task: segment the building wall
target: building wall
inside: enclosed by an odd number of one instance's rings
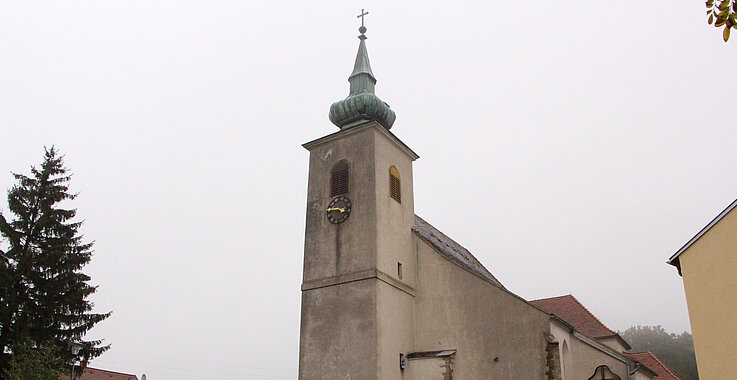
[[[617,359],[591,346],[591,344],[597,345],[595,341],[588,339],[577,334],[577,335],[570,343],[572,362],[572,370],[570,379],[587,379],[594,374],[595,369],[601,365],[606,365],[609,369],[623,380],[628,380],[628,367],[625,359]]]
[[[425,380],[446,380],[446,375],[445,377],[446,369],[443,367],[447,364],[444,358],[426,358],[424,359],[417,359],[409,360],[406,371],[408,379]]]
[[[623,352],[627,351],[626,347],[623,346],[620,342],[620,341],[615,338],[609,338],[605,339],[597,339],[597,341],[613,349],[617,352]]]
[[[640,371],[637,371],[632,375],[631,380],[652,380],[653,378]]]
[[[737,373],[737,315],[737,212],[732,210],[679,256],[690,319],[700,380],[724,379],[725,374]]]
[[[371,269],[376,267],[376,203],[374,155],[374,133],[371,129],[356,128],[352,131],[342,131],[336,139],[330,140],[310,149],[310,155],[307,200],[303,283]],[[348,219],[343,223],[335,225],[330,223],[326,217],[326,208],[331,199],[330,194],[330,181],[332,168],[343,159],[349,163],[349,196],[352,201],[352,211]]]
[[[377,234],[376,238],[377,260],[377,268],[381,271],[390,275],[410,286],[415,287],[415,257],[412,245],[412,228],[415,222],[413,191],[413,184],[412,159],[398,145],[395,138],[391,137],[382,127],[372,129],[374,137],[376,192],[375,196],[376,202]],[[389,171],[391,166],[395,166],[400,173],[401,193],[401,203],[390,197],[390,179]],[[397,266],[398,262],[402,264],[402,278],[398,279]]]
[[[518,297],[481,279],[442,257],[434,248],[415,236],[414,241],[417,257],[416,318],[415,351],[428,351],[456,349],[453,379],[496,379],[500,380],[543,379],[546,365],[545,352],[545,335],[549,330],[549,316]],[[410,377],[417,380],[422,378]]]
[[[378,284],[377,311],[378,334],[377,339],[378,375],[377,379],[402,379],[403,374],[400,368],[400,354],[407,354],[413,351],[415,334],[414,325],[414,297],[381,280]]]
[[[313,289],[302,293],[301,335],[300,342],[299,380],[342,380],[346,379],[359,380],[377,380],[377,360],[376,343],[377,337],[376,304],[377,278]]]
[[[601,365],[607,365],[610,370],[622,378],[622,380],[627,380],[627,364],[621,360],[614,359],[610,354],[617,354],[611,349],[608,350],[606,346],[592,339],[587,338],[572,332],[566,327],[552,319],[550,329],[552,334],[559,343],[559,348],[561,351],[561,362],[563,369],[563,380],[569,380],[588,379],[594,372],[597,367]],[[601,349],[610,352],[607,354],[590,346],[595,345]],[[568,352],[564,354],[563,349],[568,346]]]
[[[305,241],[300,346],[300,379],[400,379],[399,354],[411,352],[414,340],[414,307],[415,257],[412,247],[412,229],[414,222],[412,183],[412,161],[417,157],[395,137],[377,123],[371,122],[304,144],[310,153]],[[346,195],[352,200],[352,213],[342,224],[331,224],[326,217],[326,208],[330,201],[330,182],[332,167],[345,160],[349,167],[349,191]],[[401,203],[390,197],[389,172],[391,165],[399,169],[402,192]],[[402,263],[402,276],[398,271],[398,263]]]

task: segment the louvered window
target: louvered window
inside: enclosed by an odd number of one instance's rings
[[[342,161],[333,168],[331,172],[331,181],[330,185],[331,193],[331,197],[334,197],[338,195],[348,193],[349,189],[349,168],[346,162]]]
[[[390,169],[390,194],[392,198],[401,203],[401,189],[400,176],[398,170],[393,165]]]

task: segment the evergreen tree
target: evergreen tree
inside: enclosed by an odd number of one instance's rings
[[[47,343],[38,346],[34,346],[30,339],[27,338],[15,346],[12,358],[9,364],[9,368],[5,372],[5,377],[9,380],[41,380],[60,379],[66,369],[60,360],[60,350],[56,345]]]
[[[63,158],[53,147],[45,150],[45,156],[40,168],[32,167],[30,176],[12,173],[17,183],[8,191],[8,210],[15,217],[10,223],[0,211],[0,355],[0,377],[7,369],[14,353],[22,351],[21,345],[28,339],[38,348],[45,342],[53,342],[59,349],[61,362],[69,366],[74,359],[69,348],[70,341],[80,342],[83,347],[79,354],[85,362],[103,353],[110,345],[103,346],[101,340],[81,341],[83,335],[97,323],[107,318],[111,313],[96,314],[92,312],[93,305],[87,298],[96,291],[96,286],[89,285],[90,277],[83,273],[82,268],[91,261],[92,243],[85,243],[79,232],[82,222],[73,220],[76,215],[76,209],[64,209],[62,205],[76,198],[77,194],[69,192],[68,186],[71,176],[63,165]]]

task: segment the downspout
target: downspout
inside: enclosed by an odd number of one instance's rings
[[[630,379],[632,375],[640,369],[641,363],[637,362],[636,361],[635,368],[629,373]]]

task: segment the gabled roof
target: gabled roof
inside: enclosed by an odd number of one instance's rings
[[[619,334],[607,327],[572,295],[561,296],[529,301],[529,303],[554,315],[571,325],[578,332],[588,337],[599,340],[609,338],[616,338],[627,349],[631,348],[627,342],[619,336]]]
[[[504,289],[504,287],[469,251],[415,214],[415,225],[412,230],[423,240],[435,248],[442,256],[477,276],[492,284]]]
[[[136,375],[110,371],[98,369],[88,367],[83,370],[82,375],[76,375],[74,380],[138,380]],[[69,378],[69,373],[65,378],[63,379]]]
[[[679,256],[684,252],[700,238],[729,213],[733,209],[737,206],[737,198],[719,214],[700,231],[693,237],[682,247],[673,255],[669,259],[667,263],[675,266],[678,270],[679,276],[681,273],[681,269],[680,265]]]
[[[654,380],[682,380],[677,376],[654,355],[648,351],[647,352],[631,353],[624,352],[622,355],[642,364],[652,371],[656,373]]]

